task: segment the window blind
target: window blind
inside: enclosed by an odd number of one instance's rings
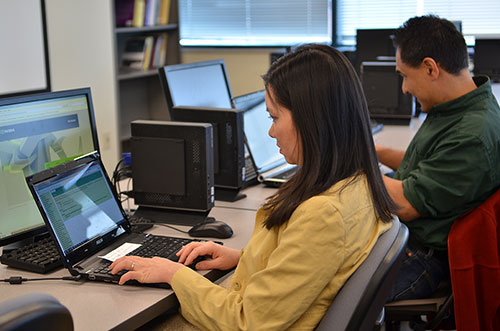
[[[332,0],[183,0],[179,0],[180,30],[180,45],[185,46],[291,46],[305,42],[332,43]]]
[[[400,0],[387,0],[383,1],[365,0],[337,0],[337,43],[341,45],[354,45],[356,29],[377,28],[397,28],[410,17],[428,14],[434,14],[452,21],[462,21],[462,32],[469,44],[473,43],[473,36],[500,36],[500,1],[496,0]]]

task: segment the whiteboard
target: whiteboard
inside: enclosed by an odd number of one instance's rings
[[[0,97],[7,95],[28,93],[29,92],[50,91],[50,85],[46,43],[44,33],[44,19],[43,0],[16,0],[14,1],[0,1],[0,43],[1,47],[0,56]]]

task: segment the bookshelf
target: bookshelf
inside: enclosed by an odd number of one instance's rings
[[[115,56],[117,92],[118,115],[117,113],[120,152],[130,151],[129,141],[130,135],[130,122],[137,119],[170,120],[166,103],[159,79],[157,67],[160,66],[181,63],[179,40],[179,20],[177,0],[169,0],[168,21],[164,24],[158,24],[148,25],[144,22],[142,26],[116,26],[123,23],[123,12],[129,8],[133,8],[134,2],[142,1],[144,6],[148,6],[148,1],[154,2],[156,0],[112,0],[113,4],[114,22]],[[141,63],[134,63],[135,67],[125,66],[124,54],[130,55],[129,46],[131,39],[140,40],[148,38],[153,40],[149,55],[144,57]],[[153,56],[156,49],[159,36],[166,37],[166,49],[162,55]],[[150,64],[144,64],[147,57]],[[137,22],[131,18],[130,23]],[[143,54],[147,52],[145,46]],[[130,13],[131,17],[136,13]]]

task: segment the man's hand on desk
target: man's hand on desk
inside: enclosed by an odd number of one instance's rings
[[[179,263],[183,263],[185,265],[189,265],[197,258],[201,256],[208,256],[212,259],[200,261],[196,265],[196,269],[199,270],[215,269],[222,270],[228,270],[234,267],[238,264],[240,256],[240,251],[232,248],[227,247],[211,242],[192,242],[187,245],[182,247],[177,254],[179,257]]]
[[[403,159],[405,152],[398,150],[375,144],[375,148],[379,162],[387,166],[393,170],[397,170]]]

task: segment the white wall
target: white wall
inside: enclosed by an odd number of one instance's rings
[[[108,173],[113,170],[119,158],[116,93],[114,49],[112,10],[112,2],[100,0],[46,0],[47,29],[49,49],[51,83],[53,91],[84,87],[91,87],[99,142],[102,155]]]

